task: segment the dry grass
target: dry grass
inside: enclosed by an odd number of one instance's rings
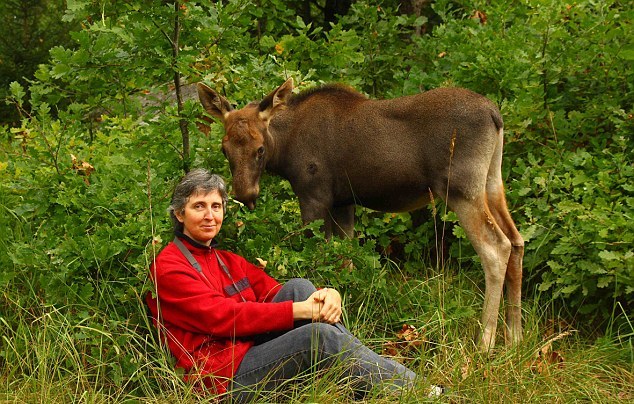
[[[369,403],[416,403],[429,401],[459,403],[507,403],[632,402],[634,398],[634,368],[632,360],[632,330],[592,340],[549,313],[549,305],[536,300],[524,302],[525,339],[521,345],[505,347],[501,330],[497,348],[490,354],[481,354],[474,343],[481,300],[474,282],[464,275],[452,275],[450,271],[424,281],[407,279],[404,275],[391,278],[403,295],[403,306],[386,307],[371,287],[365,297],[348,310],[347,324],[361,339],[379,351],[386,347],[395,347],[410,367],[426,377],[413,392],[399,397],[374,394],[365,399]],[[103,322],[102,328],[95,326],[105,314],[99,313],[85,324],[71,324],[61,309],[40,308],[37,315],[4,296],[18,326],[12,326],[2,317],[2,371],[0,379],[4,388],[0,401],[22,403],[121,403],[126,402],[157,403],[188,403],[201,401],[202,397],[182,382],[169,357],[145,324],[135,325]],[[303,402],[317,403],[350,402],[350,387],[338,380],[335,371],[276,392],[262,393],[257,402]],[[384,319],[394,310],[423,313],[420,317],[407,320],[414,333],[397,334],[385,329]],[[430,400],[426,395],[430,384],[440,384],[449,388],[449,394]]]

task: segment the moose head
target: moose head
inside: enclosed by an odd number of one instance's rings
[[[202,83],[198,83],[198,95],[203,106],[210,115],[219,119],[223,124],[225,131],[225,135],[222,140],[222,151],[229,163],[233,179],[233,191],[237,200],[243,203],[250,209],[254,209],[259,192],[259,183],[261,175],[267,163],[273,154],[275,145],[272,137],[269,132],[269,124],[272,117],[278,112],[283,109],[292,92],[293,86],[293,79],[291,78],[259,102],[253,102],[241,109],[235,110],[225,98],[212,89]]]

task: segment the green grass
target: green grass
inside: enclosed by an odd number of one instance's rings
[[[345,320],[349,328],[374,349],[381,351],[384,344],[397,339],[395,332],[399,325],[385,320],[401,312],[401,322],[416,326],[422,345],[403,352],[408,365],[426,378],[412,394],[397,398],[371,395],[364,401],[374,403],[402,402],[411,403],[430,401],[425,395],[430,384],[442,384],[450,389],[450,395],[431,401],[444,402],[520,402],[524,403],[627,402],[634,400],[634,372],[631,327],[598,337],[576,329],[554,313],[552,304],[537,297],[525,300],[524,309],[525,336],[522,344],[511,347],[504,346],[503,325],[499,327],[498,345],[490,355],[480,353],[475,344],[481,300],[478,280],[469,279],[469,273],[439,272],[428,269],[428,279],[417,279],[400,271],[393,264],[378,271],[377,278],[387,274],[388,286],[401,294],[393,300],[387,299],[369,282],[365,296],[350,297]],[[122,402],[185,403],[201,401],[199,394],[183,383],[170,358],[145,319],[141,298],[128,321],[108,318],[108,313],[95,312],[89,307],[65,307],[37,306],[37,296],[16,296],[16,291],[4,290],[3,297],[1,363],[2,402],[31,403],[117,403]],[[275,393],[263,393],[256,402],[349,402],[349,387],[339,382],[336,370]],[[83,310],[89,313],[82,322],[74,323],[72,314]]]

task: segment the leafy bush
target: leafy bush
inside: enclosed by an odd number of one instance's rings
[[[499,103],[505,120],[506,143],[504,169],[513,215],[527,242],[525,259],[526,275],[525,290],[549,291],[566,306],[597,319],[605,319],[617,301],[630,308],[634,299],[632,278],[631,237],[632,198],[631,179],[634,123],[632,119],[634,75],[632,67],[634,44],[627,34],[633,13],[619,2],[582,2],[571,5],[555,2],[531,2],[515,5],[440,1],[433,6],[446,22],[435,29],[431,38],[422,37],[418,40],[433,68],[409,74],[404,87],[407,92],[446,84],[464,86],[488,96]]]
[[[511,194],[526,201],[521,210],[528,220],[523,226],[523,233],[527,242],[527,258],[524,263],[533,277],[537,270],[541,275],[540,291],[551,291],[554,297],[561,298],[569,304],[580,309],[581,313],[607,319],[616,302],[631,303],[634,292],[634,254],[631,248],[634,242],[634,223],[631,219],[634,206],[632,144],[619,134],[605,142],[600,154],[591,154],[584,148],[568,151],[544,153],[538,158],[531,153],[525,158],[518,158],[512,170],[517,177],[517,186]]]
[[[29,88],[12,83],[9,102],[23,114],[19,125],[0,129],[0,304],[15,309],[0,315],[9,335],[37,334],[38,326],[62,314],[61,329],[77,340],[78,355],[98,372],[104,369],[113,385],[135,391],[140,376],[138,352],[121,352],[128,342],[150,339],[141,297],[149,288],[146,271],[153,257],[171,238],[166,209],[171,190],[186,165],[208,167],[230,180],[229,169],[219,149],[222,128],[215,124],[206,136],[194,129],[202,110],[195,98],[177,107],[165,88],[178,72],[186,82],[206,81],[221,89],[237,106],[260,98],[292,74],[301,89],[325,81],[343,81],[376,98],[394,97],[444,85],[466,86],[495,100],[503,111],[507,141],[504,168],[512,213],[526,241],[525,292],[529,298],[544,292],[575,314],[601,319],[619,303],[627,314],[634,299],[632,243],[634,119],[634,45],[630,34],[634,11],[620,1],[581,1],[571,5],[550,1],[519,2],[435,1],[432,6],[441,23],[425,36],[415,34],[425,18],[402,15],[391,4],[359,0],[326,31],[294,17],[279,0],[270,0],[255,8],[247,1],[190,1],[174,4],[135,0],[100,4],[87,0],[69,0],[65,20],[84,23],[82,30],[72,33],[75,46],[53,48],[50,63],[41,65]],[[317,222],[304,227],[300,222],[299,207],[287,181],[265,175],[257,210],[251,212],[232,202],[222,233],[222,245],[251,259],[268,261],[266,270],[280,279],[303,275],[342,289],[350,306],[350,323],[367,321],[365,313],[382,313],[375,330],[379,334],[408,320],[426,322],[471,320],[474,328],[480,300],[469,292],[468,304],[450,289],[456,261],[469,278],[483,276],[454,216],[440,205],[431,207],[428,220],[420,224],[415,215],[357,211],[356,240],[324,240]],[[0,364],[28,355],[28,343],[15,342],[10,348],[2,341]],[[183,26],[177,55],[172,46],[176,16]],[[183,145],[183,120],[192,134],[189,156]],[[438,284],[437,295],[457,297],[438,306],[430,288]],[[450,265],[443,266],[444,243],[450,244]],[[430,277],[408,292],[405,283]],[[113,349],[103,349],[106,335],[111,337]],[[312,238],[303,237],[306,229],[318,234]],[[34,372],[38,366],[25,366],[24,372]],[[439,268],[448,270],[439,281]],[[442,330],[432,332],[438,341]]]

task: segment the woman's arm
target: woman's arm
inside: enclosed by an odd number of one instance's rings
[[[294,320],[308,320],[324,322],[331,324],[339,322],[342,314],[341,297],[337,290],[330,288],[324,288],[315,292],[306,300],[302,302],[293,302],[293,316]]]
[[[266,303],[252,301],[244,303],[225,296],[222,283],[214,277],[204,277],[194,270],[184,258],[175,254],[171,256],[158,257],[155,283],[163,321],[174,325],[188,331],[222,337],[245,336],[274,331],[289,330],[293,325],[292,302]]]

